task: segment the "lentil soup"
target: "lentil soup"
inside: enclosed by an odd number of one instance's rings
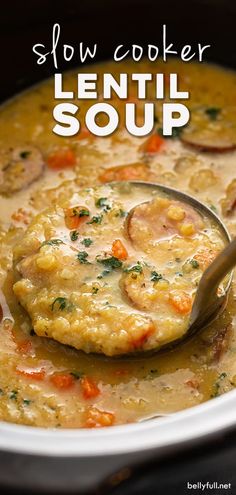
[[[155,182],[177,188],[194,196],[220,215],[232,235],[236,234],[235,211],[236,189],[235,167],[236,153],[236,73],[214,66],[194,63],[186,64],[173,60],[167,64],[142,62],[141,72],[165,72],[167,88],[169,74],[176,71],[180,76],[180,86],[188,86],[191,96],[188,102],[192,117],[189,125],[171,139],[162,137],[161,109],[156,102],[156,127],[148,138],[133,138],[124,129],[124,103],[113,96],[113,103],[121,116],[121,123],[118,131],[108,138],[95,138],[83,127],[79,135],[69,138],[61,138],[52,133],[53,83],[50,79],[7,103],[0,110],[0,205],[1,209],[0,252],[1,307],[0,356],[0,418],[5,421],[47,427],[99,427],[144,420],[152,416],[167,414],[196,405],[232,389],[236,383],[235,344],[235,280],[226,310],[214,323],[193,339],[170,351],[145,357],[140,351],[151,350],[185,333],[196,288],[202,273],[225,244],[215,225],[189,207],[147,188],[128,185],[129,180]],[[143,103],[136,99],[134,83],[128,99],[137,103],[137,119],[141,124]],[[93,68],[99,74],[106,72],[117,73],[117,65],[109,62]],[[131,61],[119,65],[119,72],[133,73],[137,68]],[[76,87],[76,73],[65,74],[65,86]],[[80,112],[80,119],[85,114],[89,102],[82,102]],[[154,101],[154,91],[150,85],[149,100]],[[119,186],[111,185],[111,181],[123,181]]]

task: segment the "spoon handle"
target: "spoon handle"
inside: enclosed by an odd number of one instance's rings
[[[236,263],[236,238],[228,244],[224,249],[214,260],[211,264],[206,270],[203,274],[198,287],[191,314],[191,322],[194,322],[201,315],[203,318],[204,313],[207,313],[210,306],[216,305],[216,298],[220,301],[216,294],[217,289],[220,283],[227,274],[235,267]]]

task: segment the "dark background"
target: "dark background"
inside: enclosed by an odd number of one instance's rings
[[[207,52],[207,59],[236,69],[236,45],[235,40],[236,0],[116,0],[81,0],[52,1],[46,0],[33,0],[31,1],[2,1],[0,5],[0,53],[1,59],[0,100],[2,101],[34,83],[54,73],[52,57],[48,57],[48,62],[40,66],[36,65],[36,57],[32,52],[32,46],[36,43],[44,43],[50,51],[53,23],[60,22],[62,30],[60,44],[64,42],[75,46],[81,41],[89,44],[98,43],[97,61],[111,57],[114,49],[119,44],[140,44],[144,46],[150,43],[160,45],[162,33],[162,25],[166,23],[169,40],[178,48],[185,44],[195,44],[199,42],[213,45]],[[218,493],[236,494],[236,442],[234,433],[222,434],[213,441],[209,441],[200,447],[188,450],[184,455],[177,452],[171,457],[156,461],[135,469],[131,469],[127,480],[112,488],[109,479],[98,493],[110,493],[114,495],[180,495],[191,492],[186,489],[186,482],[209,481],[232,482],[232,489],[227,491],[206,490],[204,493],[193,489],[194,494],[202,493],[214,495]],[[79,64],[74,59],[72,64],[65,64],[60,60],[59,71]],[[7,493],[7,487],[0,487],[2,494]],[[33,491],[37,494],[37,485],[32,481],[34,487]],[[11,454],[7,464],[11,470]]]
[[[208,60],[216,61],[236,68],[235,31],[236,9],[235,0],[108,0],[67,0],[61,1],[45,0],[5,1],[0,2],[0,44],[1,66],[0,99],[3,100],[22,89],[39,80],[52,75],[54,71],[52,57],[48,57],[48,61],[39,67],[36,63],[36,57],[32,52],[32,46],[36,43],[44,43],[50,51],[52,28],[54,23],[59,22],[62,28],[60,44],[66,43],[76,45],[81,41],[98,44],[97,60],[111,57],[114,49],[120,43],[126,44],[136,43],[144,46],[150,43],[159,45],[162,35],[161,27],[165,22],[167,26],[169,39],[178,47],[199,42],[212,45],[211,49],[206,51]],[[59,70],[79,64],[74,60],[72,64],[66,64],[60,63]]]

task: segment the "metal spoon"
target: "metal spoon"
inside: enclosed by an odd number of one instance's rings
[[[205,271],[202,276],[196,293],[190,316],[188,329],[184,336],[163,346],[162,348],[171,347],[210,324],[224,309],[227,303],[228,296],[233,274],[232,270],[236,264],[236,238],[232,242],[226,227],[219,217],[209,208],[191,196],[169,187],[153,183],[137,181],[133,181],[127,183],[115,182],[111,184],[125,189],[131,186],[148,188],[159,191],[162,194],[190,205],[202,215],[209,218],[219,229],[227,245],[219,255],[214,260],[211,264]],[[228,273],[229,275],[223,293],[219,295],[217,292],[220,282],[225,278]],[[129,211],[126,222],[128,222],[133,212],[134,208]]]

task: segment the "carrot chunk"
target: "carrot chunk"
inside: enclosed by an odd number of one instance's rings
[[[197,252],[194,256],[193,259],[194,259],[199,263],[201,268],[204,270],[211,264],[217,255],[217,251],[210,249],[205,247]]]
[[[79,140],[82,140],[95,137],[87,128],[88,127],[83,126],[78,133],[79,134],[75,137]]]
[[[45,370],[41,369],[42,370],[24,369],[17,368],[16,371],[16,373],[26,378],[30,378],[30,379],[38,381],[42,381],[44,379],[45,375]]]
[[[77,206],[65,209],[65,223],[67,228],[71,230],[77,229],[82,224],[87,220],[90,214],[88,209],[86,207],[82,206]]]
[[[147,153],[153,154],[158,152],[163,146],[165,142],[165,140],[158,134],[154,134],[150,136],[141,147],[141,150]]]
[[[132,340],[132,347],[135,347],[133,348],[138,349],[142,347],[148,339],[153,333],[155,331],[155,327],[153,323],[150,323],[149,327],[145,330],[141,336],[137,338]]]
[[[171,293],[169,296],[169,300],[171,304],[177,312],[184,315],[190,313],[192,306],[192,299],[187,293],[183,292],[179,293]]]
[[[115,417],[114,413],[99,410],[99,409],[93,407],[89,409],[87,417],[85,424],[85,427],[90,428],[106,427],[111,426],[114,424]]]
[[[99,176],[99,180],[103,183],[114,181],[119,181],[135,180],[135,179],[139,180],[144,179],[142,180],[148,179],[148,172],[149,170],[146,164],[138,163],[134,163],[134,164],[119,166],[112,167],[107,169]]]
[[[117,258],[121,260],[126,260],[128,256],[128,253],[125,247],[122,242],[118,239],[117,239],[113,242],[112,247],[112,255]]]
[[[80,381],[81,386],[82,390],[83,397],[86,399],[94,398],[98,396],[100,394],[100,390],[96,384],[92,379],[87,377],[83,377]]]
[[[47,161],[48,167],[54,170],[60,170],[65,168],[74,167],[76,163],[76,156],[74,152],[72,150],[68,149],[62,149],[56,151],[52,153],[47,157]]]
[[[56,388],[62,390],[66,390],[70,388],[74,385],[74,380],[72,376],[68,374],[64,374],[60,373],[61,374],[53,374],[50,378],[50,380]]]

